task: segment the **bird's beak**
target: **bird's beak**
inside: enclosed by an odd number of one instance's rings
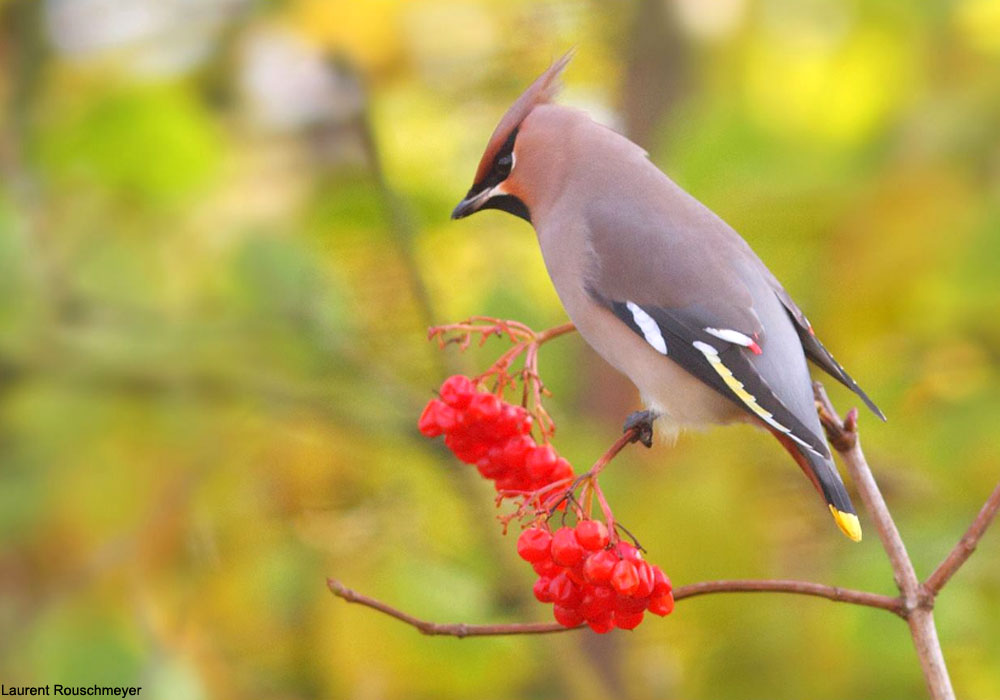
[[[460,202],[456,206],[451,215],[451,219],[456,220],[472,214],[479,210],[492,195],[495,188],[490,188],[473,195],[468,196]]]

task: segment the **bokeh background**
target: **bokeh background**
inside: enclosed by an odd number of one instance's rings
[[[148,700],[219,698],[847,698],[922,698],[923,683],[905,624],[883,612],[788,596],[712,596],[683,602],[669,619],[650,618],[635,633],[465,640],[431,638],[327,593],[326,575],[434,621],[547,620],[548,610],[530,599],[531,574],[495,521],[491,487],[414,430],[421,406],[447,373],[480,371],[501,351],[499,341],[464,355],[426,343],[425,327],[478,314],[517,318],[539,329],[565,321],[526,223],[496,211],[452,223],[447,214],[467,189],[485,141],[503,110],[554,57],[576,45],[562,98],[642,143],[656,163],[743,233],[807,311],[824,341],[886,410],[887,425],[862,415],[865,446],[918,569],[925,576],[956,541],[996,482],[1000,460],[1000,5],[992,0],[593,0],[286,0],[0,0],[0,682],[10,685],[93,682],[142,685]],[[769,435],[735,428],[682,437],[676,446],[626,452],[604,477],[614,510],[678,584],[723,577],[795,577],[889,593],[892,575],[871,529],[859,546],[840,536],[808,482]],[[992,532],[938,601],[938,629],[960,697],[1000,698],[1000,533]],[[540,359],[558,426],[556,447],[582,469],[604,450],[637,400],[630,387],[572,335],[546,346]],[[829,387],[842,409],[858,403],[846,390]]]

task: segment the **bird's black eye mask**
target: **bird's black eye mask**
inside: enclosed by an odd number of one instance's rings
[[[511,133],[497,154],[490,170],[484,178],[470,188],[466,198],[470,198],[501,183],[509,176],[514,164],[513,148],[518,131],[516,127]],[[498,209],[522,218],[530,223],[531,219],[527,206],[518,197],[508,194],[501,194],[491,197],[479,209]]]
[[[497,185],[509,176],[514,162],[513,149],[518,130],[515,128],[500,149],[494,159],[491,169],[481,181],[474,183],[469,192],[469,197]]]

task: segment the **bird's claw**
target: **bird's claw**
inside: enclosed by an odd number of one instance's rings
[[[627,417],[623,427],[623,433],[634,432],[632,442],[640,442],[648,448],[652,446],[653,430],[653,424],[659,415],[651,410],[635,411]]]

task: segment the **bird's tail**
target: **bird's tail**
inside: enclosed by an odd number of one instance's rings
[[[839,473],[831,458],[821,456],[801,446],[784,434],[772,431],[824,498],[837,525],[846,536],[856,542],[861,540],[862,534],[859,519]]]

